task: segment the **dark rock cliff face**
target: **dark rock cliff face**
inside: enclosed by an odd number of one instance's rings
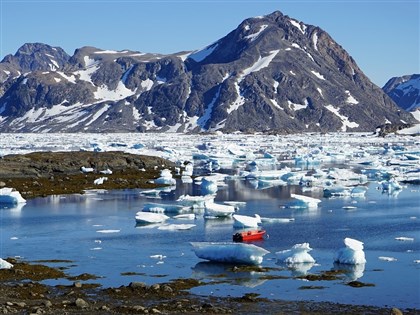
[[[60,49],[41,44],[25,44],[14,56],[8,55],[0,64],[0,132],[118,132],[147,131],[194,132],[211,131],[276,132],[283,133],[313,131],[373,131],[376,126],[386,123],[413,123],[413,117],[399,107],[379,88],[366,77],[349,54],[324,31],[318,27],[304,24],[277,11],[263,17],[246,19],[236,29],[202,50],[168,55],[149,54],[130,51],[110,51],[89,47],[81,47],[70,57]]]
[[[383,88],[383,90],[389,97],[393,99],[396,104],[405,110],[412,111],[420,108],[420,74],[413,74],[400,77],[396,77],[392,78],[387,82]]]

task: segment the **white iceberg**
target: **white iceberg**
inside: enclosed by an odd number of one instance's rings
[[[169,217],[162,213],[158,213],[148,212],[138,211],[140,212],[137,212],[135,217],[136,223],[141,224],[159,223],[163,222],[168,219],[169,219]]]
[[[0,269],[9,269],[13,268],[13,265],[10,263],[0,258]]]
[[[222,204],[215,203],[211,201],[207,201],[206,203],[205,201],[205,206],[204,215],[207,217],[223,217],[230,216],[235,213],[235,209],[233,206]]]
[[[254,228],[259,227],[257,226],[261,224],[261,219],[259,215],[255,213],[255,217],[243,215],[233,214],[233,216],[232,216],[234,220],[233,226],[239,228],[248,228],[246,227]]]
[[[217,262],[237,264],[254,265],[262,264],[263,256],[269,253],[269,251],[255,245],[249,244],[230,242],[190,242],[197,257],[208,260]]]
[[[345,238],[344,241],[346,247],[342,248],[337,252],[335,257],[334,262],[342,264],[349,264],[353,265],[360,264],[365,264],[366,262],[363,243],[357,240],[349,238]]]
[[[306,207],[309,208],[317,208],[319,203],[322,201],[319,199],[301,195],[295,194],[291,194],[291,197],[297,199],[302,202],[303,202]]]
[[[13,204],[26,203],[26,200],[21,196],[20,192],[17,191],[12,188],[4,187],[5,188],[0,188],[0,204]]]
[[[176,185],[176,181],[172,176],[171,171],[168,169],[162,169],[160,173],[160,177],[154,180],[155,185],[156,184],[169,185]]]
[[[276,252],[277,259],[282,262],[289,264],[311,263],[315,263],[315,260],[308,252],[312,250],[312,248],[310,248],[309,243],[302,243],[300,244],[295,244],[291,249],[279,251],[280,252]]]
[[[185,206],[192,207],[190,208],[196,209],[205,208],[205,202],[208,201],[212,202],[215,196],[214,195],[194,196],[186,195],[182,195],[177,199],[177,203],[178,202]]]

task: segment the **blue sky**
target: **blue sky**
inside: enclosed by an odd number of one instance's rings
[[[308,24],[319,26],[330,34],[356,61],[361,69],[375,84],[382,87],[390,77],[420,72],[420,0],[290,0],[286,1],[260,0],[148,0],[119,0],[0,0],[0,51],[1,59],[8,54],[14,54],[20,46],[28,42],[39,42],[61,47],[71,56],[75,49],[85,46],[92,46],[103,49],[118,50],[126,49],[143,52],[166,53],[199,49],[221,38],[237,27],[246,18],[268,14],[278,10],[287,15]]]

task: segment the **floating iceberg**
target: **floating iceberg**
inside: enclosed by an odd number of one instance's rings
[[[160,173],[160,177],[154,180],[155,185],[156,184],[169,185],[176,185],[176,181],[172,176],[171,171],[168,169],[162,169]]]
[[[235,213],[235,209],[233,206],[222,204],[215,203],[211,201],[206,201],[205,204],[205,211],[204,215],[207,217],[223,217],[230,216]]]
[[[315,263],[315,260],[308,252],[312,250],[312,248],[310,248],[309,243],[304,243],[300,244],[296,244],[290,249],[277,252],[276,253],[277,259],[282,262],[289,264],[306,263]]]
[[[14,204],[25,203],[26,201],[21,195],[20,193],[12,188],[4,187],[5,188],[0,188],[0,204]]]
[[[239,228],[245,228],[249,227],[254,228],[261,224],[261,219],[259,215],[255,213],[255,217],[248,216],[244,215],[233,214],[234,223],[233,226]]]
[[[357,240],[349,238],[345,238],[344,241],[346,247],[340,249],[337,253],[334,259],[334,262],[342,264],[350,264],[354,265],[359,264],[366,264],[365,254],[363,250],[363,243]]]
[[[190,208],[182,205],[173,204],[153,203],[146,203],[143,207],[143,211],[148,212],[152,212],[161,213],[165,212],[166,213],[182,213],[191,211]]]
[[[308,208],[317,208],[319,203],[322,201],[319,199],[310,197],[296,194],[291,194],[291,197],[297,199],[302,202],[305,207]]]
[[[13,265],[10,263],[0,258],[0,269],[9,269],[13,268]]]
[[[253,244],[249,244],[230,242],[190,242],[197,257],[212,261],[226,263],[232,263],[250,265],[256,265],[261,264],[263,260],[263,256],[270,252]]]
[[[387,181],[382,181],[381,183],[383,192],[384,191],[393,192],[393,191],[402,190],[403,187],[401,186],[395,178],[392,178]]]
[[[205,202],[207,201],[212,202],[215,196],[214,195],[196,196],[185,195],[181,195],[176,201],[186,206],[190,207],[194,209],[199,208],[205,208]]]
[[[158,213],[148,212],[138,211],[140,212],[137,212],[135,217],[136,221],[138,224],[142,224],[159,223],[169,219],[169,217],[162,213]]]

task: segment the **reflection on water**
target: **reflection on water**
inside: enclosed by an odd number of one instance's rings
[[[339,271],[343,271],[344,277],[345,275],[344,282],[351,282],[363,277],[366,263],[352,265],[348,264],[344,264],[334,263],[334,270]]]
[[[278,261],[276,264],[282,267],[291,271],[291,275],[294,277],[298,277],[307,275],[311,269],[315,264],[316,263],[286,263]]]
[[[229,279],[229,281],[236,285],[241,285],[246,287],[253,288],[262,285],[268,280],[260,278],[266,274],[265,272],[251,271],[242,270],[234,265],[210,262],[198,262],[192,269],[192,277],[196,279],[203,280],[207,280],[214,281],[214,279]]]

